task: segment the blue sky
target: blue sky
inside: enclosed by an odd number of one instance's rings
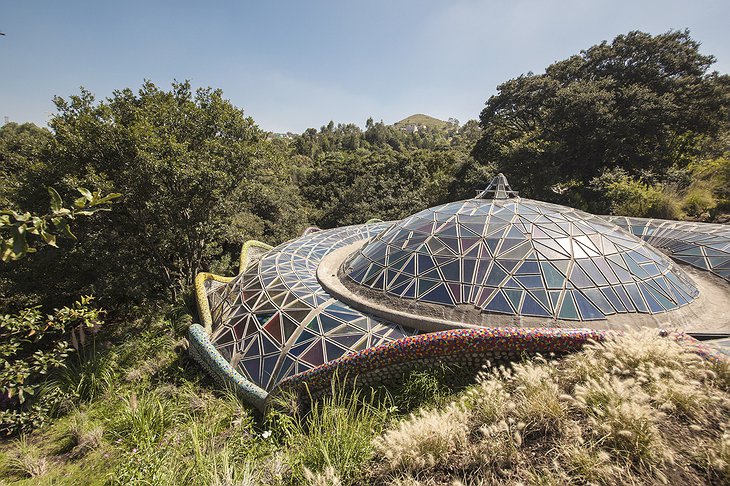
[[[455,117],[462,121],[477,117],[483,105],[499,83],[527,71],[540,72],[551,63],[633,29],[657,33],[689,27],[694,38],[702,43],[702,52],[717,56],[716,71],[730,73],[730,2],[725,0],[681,1],[600,0],[390,1],[370,0],[249,2],[243,1],[80,1],[0,0],[0,54],[0,120],[31,121],[44,126],[53,111],[52,97],[74,95],[82,85],[102,99],[116,89],[139,86],[146,77],[166,89],[173,79],[190,79],[194,86],[221,87],[227,97],[266,130],[299,132],[330,121],[363,124],[369,116],[390,124],[413,113],[425,113],[444,119]]]

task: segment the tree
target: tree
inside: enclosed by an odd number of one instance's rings
[[[716,136],[726,126],[730,109],[730,77],[708,71],[715,58],[699,52],[699,43],[692,39],[688,31],[672,31],[655,36],[639,31],[617,36],[612,43],[603,42],[567,59],[550,65],[543,74],[527,74],[501,84],[496,95],[490,98],[480,116],[483,134],[472,153],[481,164],[492,164],[507,175],[513,187],[524,195],[559,201],[571,201],[579,206],[589,195],[585,192],[589,182],[605,170],[621,167],[632,177],[641,177],[654,184],[670,169],[686,166],[701,143]]]
[[[0,186],[0,208],[13,209],[19,209],[19,205],[27,210],[40,210],[47,207],[47,199],[46,186],[36,183],[37,174],[44,168],[43,153],[47,148],[52,135],[49,130],[38,127],[31,123],[18,124],[11,122],[0,127],[0,178],[3,182]],[[38,207],[28,207],[29,201],[38,201],[43,199],[43,204]]]
[[[53,132],[41,179],[56,184],[62,196],[81,184],[124,193],[124,198],[104,221],[78,223],[80,243],[60,256],[57,268],[76,268],[72,275],[53,275],[52,284],[96,294],[107,306],[161,297],[173,300],[192,287],[194,276],[225,252],[236,253],[244,240],[255,238],[275,242],[289,238],[307,223],[300,210],[301,202],[286,158],[248,116],[224,99],[221,91],[208,88],[193,91],[188,82],[173,83],[171,91],[163,91],[147,80],[137,93],[130,89],[116,90],[110,98],[98,103],[86,89],[68,99],[56,98],[57,112],[49,122]],[[47,269],[30,268],[31,263],[20,263],[11,277],[19,287],[25,284],[20,279],[36,270],[48,279]]]

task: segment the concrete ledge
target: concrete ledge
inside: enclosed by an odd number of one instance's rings
[[[322,259],[317,269],[317,278],[322,287],[334,297],[362,312],[370,314],[387,321],[427,332],[432,332],[452,329],[503,326],[526,328],[578,328],[604,330],[621,330],[645,327],[672,329],[688,332],[693,330],[714,331],[730,331],[730,284],[715,275],[684,265],[679,265],[690,277],[700,290],[700,295],[694,302],[672,311],[654,314],[642,313],[611,314],[607,319],[590,321],[574,321],[545,318],[483,313],[472,305],[443,306],[390,296],[383,292],[360,286],[343,275],[341,267],[347,257],[360,249],[368,240],[362,240],[331,252]]]

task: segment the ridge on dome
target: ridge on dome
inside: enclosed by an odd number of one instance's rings
[[[343,263],[343,271],[349,279],[365,288],[381,291],[390,296],[413,301],[450,306],[470,304],[484,312],[583,321],[605,319],[612,314],[631,313],[653,314],[674,310],[691,302],[700,295],[696,286],[671,260],[638,238],[600,217],[567,207],[518,197],[500,173],[477,198],[449,203],[422,211],[395,223],[375,237]]]

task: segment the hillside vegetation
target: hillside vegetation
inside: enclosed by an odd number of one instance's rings
[[[362,223],[372,218],[400,219],[430,206],[471,197],[501,170],[520,194],[597,212],[722,222],[730,211],[730,77],[710,70],[714,60],[684,30],[655,35],[631,31],[550,66],[541,74],[529,73],[501,84],[476,121],[434,126],[412,133],[368,118],[363,129],[353,123],[330,123],[289,138],[271,138],[216,88],[193,89],[188,81],[162,88],[147,80],[139,88],[122,88],[101,101],[88,91],[54,99],[56,110],[46,128],[12,122],[0,127],[0,434],[0,484],[453,484],[660,484],[728,484],[730,444],[728,437],[728,368],[699,359],[675,342],[652,334],[629,335],[558,361],[536,359],[468,381],[449,368],[414,372],[390,389],[338,392],[299,415],[287,396],[262,418],[221,389],[186,355],[185,330],[197,320],[191,284],[199,271],[233,276],[242,243],[253,238],[274,245],[295,237],[311,224],[325,228]]]
[[[138,337],[113,346],[113,365],[95,396],[69,409],[66,415],[41,431],[6,442],[0,449],[0,477],[12,484],[147,484],[154,485],[199,484],[221,485],[290,484],[346,485],[365,484],[429,485],[514,483],[533,484],[729,484],[730,475],[730,369],[707,362],[673,340],[647,332],[592,346],[558,362],[539,359],[484,373],[460,392],[452,391],[453,372],[416,372],[404,377],[403,384],[384,393],[346,395],[336,392],[303,415],[296,415],[283,399],[266,417],[256,416],[223,390],[217,390],[175,346],[174,322],[140,320],[134,324]]]
[[[399,128],[403,128],[409,125],[414,125],[419,127],[423,126],[427,128],[436,129],[444,129],[448,128],[450,124],[448,122],[423,114],[414,114],[403,119],[393,124],[394,127]]]

